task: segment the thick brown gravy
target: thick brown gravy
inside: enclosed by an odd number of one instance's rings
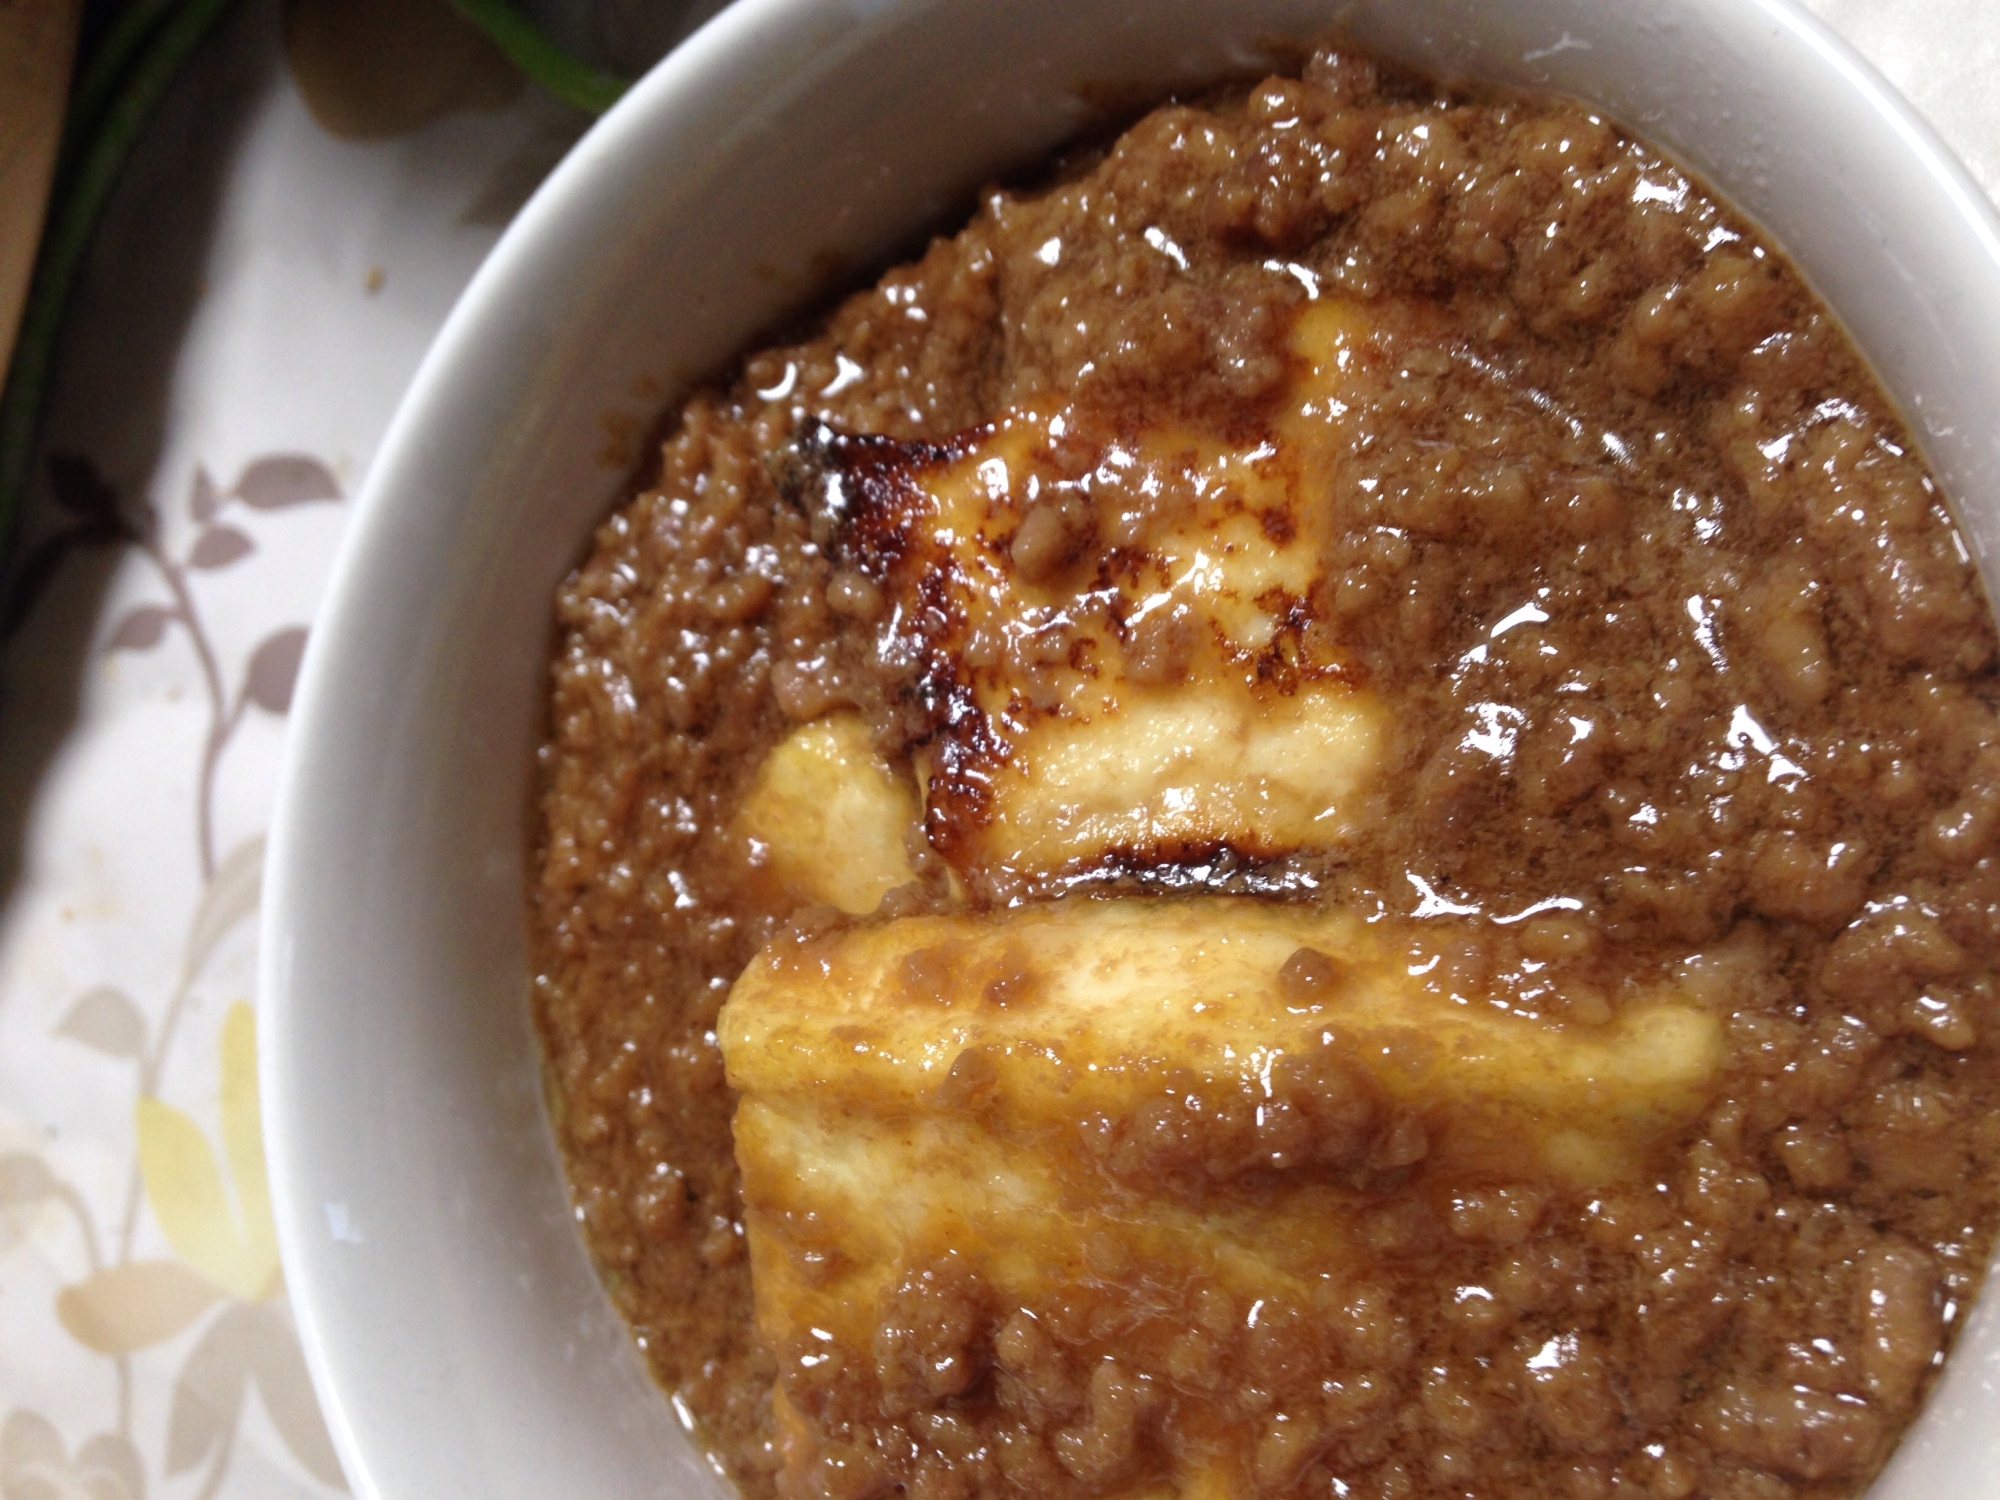
[[[650,1364],[746,1494],[1816,1497],[1857,1494],[1913,1416],[1982,1278],[1999,1210],[2000,719],[1989,608],[1939,492],[1861,359],[1776,248],[1671,163],[1573,103],[1450,94],[1329,47],[1294,77],[1154,113],[1035,192],[991,192],[967,227],[684,406],[646,485],[608,518],[559,598],[534,912],[536,1014],[581,1228]],[[717,1015],[748,965],[837,964],[902,921],[953,933],[905,957],[895,1004],[965,982],[925,953],[987,962],[984,933],[1167,897],[1250,923],[1343,921],[1412,1004],[1610,1048],[1668,995],[1711,1049],[1693,1083],[1587,1165],[1512,1148],[1520,1103],[1468,1109],[1394,1091],[1348,1053],[1290,1053],[1241,1095],[1160,1062],[1132,1113],[1007,1116],[983,1062],[959,1075],[967,1110],[1064,1181],[1077,1262],[1026,1284],[961,1243],[929,1242],[851,1312],[839,1360],[753,1329],[751,1263]],[[1036,776],[1137,703],[1176,704],[1213,685],[1230,733],[1367,704],[1337,819],[1316,818],[1317,760],[1289,800],[1045,819],[1028,799]],[[798,727],[851,715],[923,817],[904,874],[865,921],[814,900],[741,820],[761,766]],[[1254,1273],[1123,1229],[1165,1198],[1199,1216],[1271,1214]],[[760,1267],[806,1266],[829,1231],[784,1183],[759,1187]],[[1301,1015],[1359,961],[1329,940],[1281,937],[1276,993]],[[1194,537],[1223,558],[1293,557],[1297,569],[1202,613]],[[1003,947],[985,992],[1016,1019]]]

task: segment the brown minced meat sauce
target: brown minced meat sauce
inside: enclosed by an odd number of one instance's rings
[[[1642,1191],[1398,1198],[1368,1230],[1394,1275],[1276,1352],[1224,1317],[1199,1390],[1254,1425],[1295,1369],[1327,1395],[1315,1460],[1279,1485],[1285,1493],[1378,1496],[1850,1497],[1866,1485],[1916,1411],[1980,1283],[1995,1228],[2000,1026],[1988,978],[2000,948],[2000,726],[1988,605],[1944,502],[1889,403],[1830,316],[1774,247],[1671,162],[1575,103],[1448,90],[1330,47],[1296,75],[1157,109],[1111,144],[1072,152],[1031,190],[989,192],[966,227],[683,406],[642,486],[604,522],[558,600],[533,911],[534,1003],[580,1226],[646,1358],[746,1496],[774,1493],[773,1358],[757,1344],[717,1014],[738,972],[794,918],[730,824],[754,768],[788,730],[839,705],[859,706],[898,765],[931,729],[908,675],[872,649],[879,590],[829,559],[779,481],[802,427],[941,443],[1036,398],[1252,434],[1286,367],[1285,333],[1307,281],[1361,302],[1420,299],[1450,333],[1407,353],[1355,452],[1366,481],[1327,486],[1335,552],[1314,607],[1393,711],[1390,783],[1379,816],[1320,864],[1320,898],[1427,922],[1467,993],[1523,991],[1555,965],[1572,1008],[1615,1010],[1624,979],[1699,952],[1729,975],[1726,1066],[1714,1102]],[[1093,1492],[1043,1445],[1084,1400],[1054,1317],[1040,1375],[1008,1368],[1003,1307],[960,1338],[991,1373],[959,1405],[962,1461],[922,1468],[922,1495]],[[1554,892],[1581,898],[1559,921],[1500,923]],[[946,900],[935,870],[885,905],[914,912]],[[998,1464],[982,1422],[1042,1462]],[[1550,1338],[1570,1340],[1553,1374],[1523,1367]],[[1153,1417],[1121,1441],[1169,1445],[1171,1418]],[[1525,599],[1546,619],[1494,636]],[[1199,1306],[1162,1312],[1175,1331],[1201,1322]]]

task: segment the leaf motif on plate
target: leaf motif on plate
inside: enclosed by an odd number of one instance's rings
[[[253,1382],[274,1427],[295,1459],[320,1481],[339,1490],[347,1487],[315,1397],[294,1327],[280,1306],[237,1303],[226,1308],[202,1335],[177,1379],[170,1413],[166,1472],[175,1475],[195,1466],[233,1436]]]
[[[107,1432],[88,1437],[78,1450],[74,1464],[87,1486],[97,1485],[91,1492],[94,1500],[112,1500],[116,1496],[142,1500],[145,1493],[145,1474],[142,1460],[132,1442],[121,1433]],[[121,1489],[105,1490],[104,1481],[114,1481]]]
[[[256,1076],[254,1019],[248,1005],[238,1001],[225,1017],[221,1045],[223,1151],[235,1189],[234,1206],[225,1187],[222,1166],[201,1130],[187,1114],[155,1097],[141,1096],[135,1110],[142,1180],[157,1219],[175,1253],[216,1286],[245,1302],[270,1297],[279,1287],[279,1266],[261,1133]]]
[[[175,1383],[169,1418],[166,1473],[173,1476],[194,1467],[234,1435],[248,1389],[259,1311],[255,1306],[238,1302],[227,1307],[208,1327],[190,1354]]]
[[[150,604],[137,606],[122,617],[114,628],[105,646],[106,651],[128,650],[145,651],[157,646],[176,617],[174,611],[165,607]]]
[[[221,523],[206,526],[197,537],[188,557],[188,565],[198,570],[211,571],[228,566],[254,551],[254,544],[249,536],[236,527]]]
[[[62,1444],[62,1434],[56,1431],[56,1424],[38,1412],[29,1412],[17,1406],[6,1417],[6,1424],[0,1427],[0,1480],[13,1480],[25,1470],[42,1466],[70,1466],[70,1456]]]
[[[143,1500],[145,1485],[143,1464],[129,1440],[118,1433],[99,1433],[85,1440],[72,1463],[55,1426],[37,1413],[18,1408],[10,1412],[0,1430],[0,1495],[6,1500]]]
[[[248,699],[272,714],[284,715],[289,710],[307,638],[306,627],[293,626],[281,630],[266,638],[256,649],[251,658],[246,676],[245,693]]]
[[[258,911],[265,840],[261,833],[242,842],[223,858],[207,885],[190,928],[182,978],[184,982],[197,976],[223,938],[240,922]]]
[[[308,503],[342,500],[342,492],[339,483],[329,468],[316,458],[297,454],[280,454],[257,459],[247,466],[238,480],[233,493],[251,508],[270,511]]]
[[[145,1260],[111,1267],[59,1291],[54,1305],[59,1322],[80,1344],[102,1354],[123,1355],[163,1342],[184,1330],[223,1295],[219,1288],[176,1260]]]
[[[260,1260],[261,1274],[253,1272],[251,1297],[270,1296],[278,1266],[275,1232],[262,1133],[254,1014],[248,1004],[238,1000],[226,1013],[221,1035],[220,1110],[223,1146],[248,1244]]]
[[[0,1206],[28,1204],[61,1195],[61,1185],[53,1172],[40,1157],[24,1151],[0,1155]]]
[[[313,1475],[327,1485],[345,1490],[345,1480],[317,1401],[294,1326],[275,1304],[262,1308],[262,1327],[252,1349],[254,1377],[265,1408],[289,1451]]]
[[[206,523],[212,519],[222,504],[224,498],[205,465],[197,464],[193,478],[190,493],[190,512],[192,519],[199,523]]]
[[[148,1028],[136,1004],[121,990],[112,986],[98,986],[79,997],[55,1029],[55,1034],[77,1042],[109,1056],[121,1058],[136,1058],[143,1052]]]
[[[151,1096],[141,1096],[136,1105],[135,1120],[142,1177],[154,1213],[175,1253],[219,1287],[234,1293],[247,1285],[250,1274],[247,1253],[230,1204],[217,1158],[195,1122],[181,1111]]]

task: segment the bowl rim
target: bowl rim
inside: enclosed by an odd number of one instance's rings
[[[318,1206],[304,1185],[311,1135],[291,1114],[286,1078],[312,1061],[300,1048],[295,1022],[310,1001],[291,982],[291,944],[311,851],[301,825],[312,762],[329,735],[339,735],[341,638],[368,610],[372,579],[385,548],[394,547],[399,494],[436,408],[461,381],[478,379],[483,350],[513,289],[573,219],[593,217],[592,204],[623,153],[639,141],[651,119],[683,95],[784,67],[783,38],[805,19],[831,11],[938,8],[940,0],[734,0],[683,41],[586,132],[516,214],[461,292],[417,368],[367,466],[317,614],[300,672],[267,843],[258,957],[259,1063],[272,1205],[291,1305],[316,1395],[348,1481],[364,1500],[386,1494],[357,1430],[349,1398],[357,1377],[342,1369],[327,1333],[336,1312],[311,1274],[314,1258],[304,1247]],[[1987,258],[2000,267],[2000,212],[1939,134],[1880,72],[1797,0],[1736,0],[1783,32],[1893,136]],[[1726,0],[1676,0],[1689,11],[1713,7]],[[1329,30],[1341,25],[1340,6],[1329,6]]]

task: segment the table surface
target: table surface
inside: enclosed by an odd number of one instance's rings
[[[432,334],[512,213],[583,124],[457,36],[402,48],[393,87],[352,85],[394,46],[301,50],[316,0],[294,0],[291,54],[275,0],[248,0],[200,55],[150,130],[110,209],[67,331],[24,536],[27,589],[0,632],[0,1497],[303,1496],[344,1488],[311,1394],[272,1239],[255,1104],[253,953],[263,843],[296,663],[354,492],[402,389]],[[1987,0],[1807,0],[1931,119],[1990,194],[2000,184],[2000,8]]]

